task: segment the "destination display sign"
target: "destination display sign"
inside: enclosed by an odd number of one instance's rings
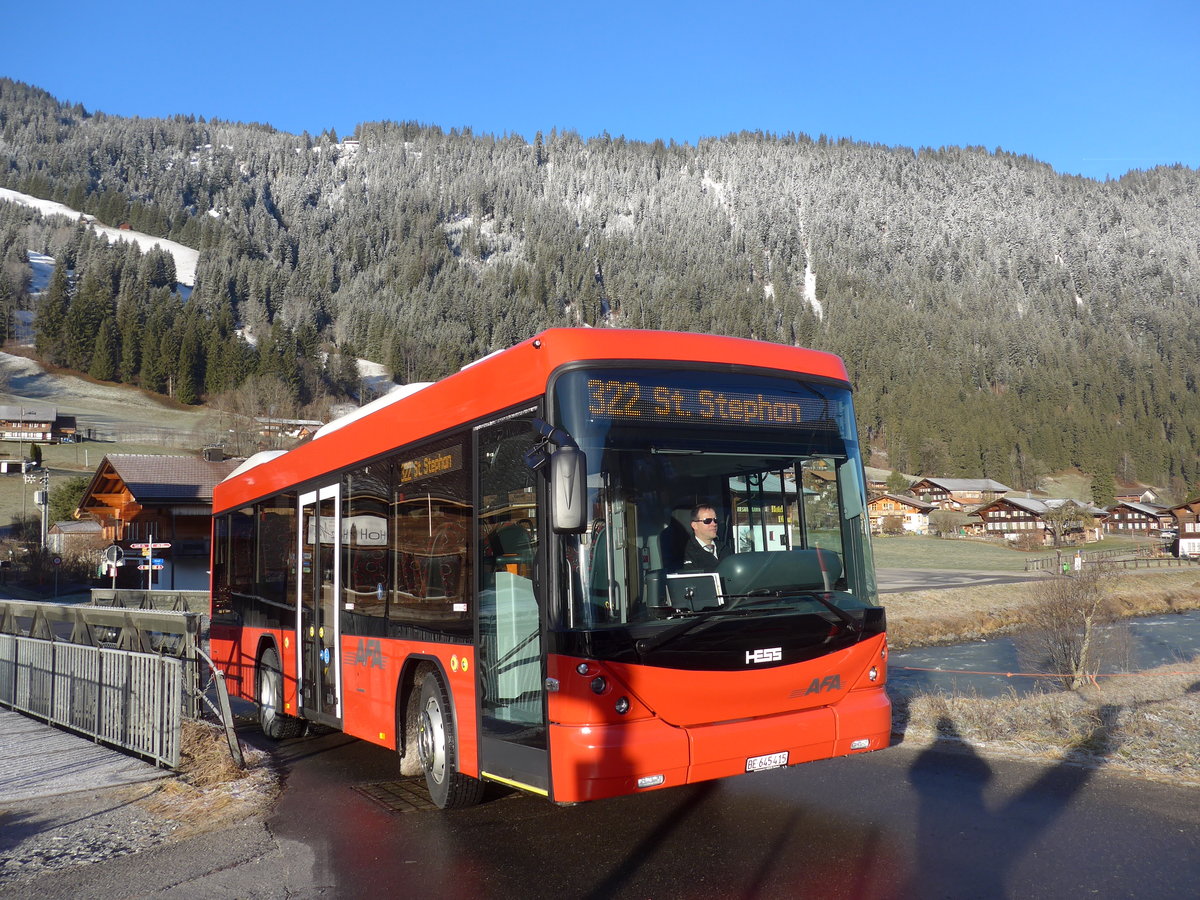
[[[457,471],[462,468],[462,462],[460,449],[457,445],[414,459],[401,461],[400,466],[401,483],[408,483],[422,479]]]
[[[666,375],[660,380],[650,377],[589,378],[586,383],[588,412],[592,418],[683,424],[734,424],[744,427],[836,427],[828,412],[829,404],[825,397],[775,390],[738,390],[684,385]],[[779,382],[772,382],[773,389]]]

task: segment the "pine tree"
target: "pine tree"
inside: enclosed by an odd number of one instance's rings
[[[116,379],[120,357],[118,343],[115,337],[116,331],[115,327],[111,320],[105,319],[101,325],[94,342],[88,374],[92,377],[104,381],[112,381]]]
[[[39,301],[35,323],[35,348],[41,357],[55,364],[62,364],[65,360],[62,344],[62,332],[71,297],[71,287],[65,263],[61,259],[55,263],[47,290]]]
[[[106,279],[102,279],[96,269],[89,269],[85,274],[67,312],[62,331],[62,343],[64,348],[66,364],[72,368],[86,372],[90,366],[92,353],[101,324],[111,315],[112,295]]]
[[[203,358],[199,336],[193,322],[186,330],[179,347],[175,396],[181,403],[192,405],[200,401],[203,379]]]
[[[1112,506],[1115,502],[1116,491],[1115,486],[1115,480],[1110,472],[1101,472],[1093,475],[1091,485],[1091,496],[1093,505],[1103,509]]]
[[[129,384],[136,383],[141,367],[141,358],[145,326],[141,304],[126,290],[126,286],[123,282],[121,295],[118,300],[117,313],[117,328],[121,353],[118,366],[118,377],[121,382]]]

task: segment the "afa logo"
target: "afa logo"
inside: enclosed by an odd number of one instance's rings
[[[814,678],[807,689],[797,689],[792,692],[792,697],[806,696],[828,692],[838,691],[842,688],[839,674],[833,674],[820,678]]]
[[[357,643],[356,653],[346,661],[351,665],[358,666],[385,668],[380,641],[376,639],[360,639]]]

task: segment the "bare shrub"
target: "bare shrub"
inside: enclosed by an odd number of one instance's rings
[[[1014,545],[1018,550],[1025,551],[1036,551],[1044,547],[1044,539],[1041,531],[1035,532],[1023,532],[1015,540]]]
[[[958,534],[968,521],[964,513],[953,510],[939,509],[929,514],[929,526],[931,531],[941,537],[952,536]]]
[[[1035,671],[1049,672],[1059,676],[1064,687],[1074,690],[1084,686],[1100,670],[1105,642],[1102,627],[1118,618],[1107,585],[1112,575],[1099,566],[1085,569],[1081,572],[1040,582],[1035,587],[1035,603],[1027,612],[1028,629],[1020,637],[1018,643]]]

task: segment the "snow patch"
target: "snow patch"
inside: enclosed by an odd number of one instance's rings
[[[714,180],[706,171],[701,180],[701,184],[704,189],[713,193],[718,205],[728,210],[728,202],[726,194],[726,188],[719,182]]]
[[[47,289],[52,275],[55,262],[55,258],[33,251],[26,251],[32,272],[32,276],[29,290],[30,294],[38,294],[43,292]]]
[[[803,297],[813,311],[819,321],[823,319],[823,303],[817,298],[816,287],[816,275],[811,268],[811,263],[806,261],[804,277]]]
[[[171,254],[175,261],[177,281],[189,287],[194,286],[198,251],[175,242],[131,230],[125,230],[104,225],[96,222],[93,216],[83,214],[60,203],[45,200],[0,187],[0,200],[18,203],[37,209],[43,216],[60,215],[75,220],[83,219],[97,232],[111,241],[124,240],[137,244],[143,253],[157,246]]]
[[[430,386],[431,382],[418,382],[407,385],[397,386],[389,393],[361,407],[346,415],[332,421],[323,426],[315,433],[313,440],[319,439],[375,412],[385,408]]]

